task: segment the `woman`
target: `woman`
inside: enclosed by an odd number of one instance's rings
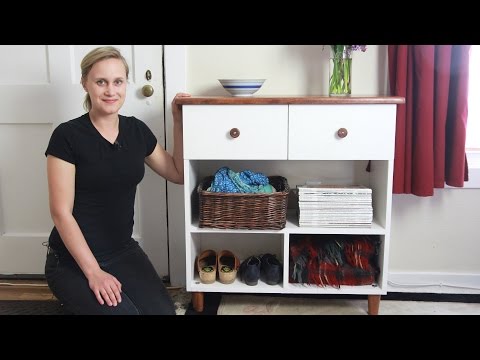
[[[172,102],[172,110],[174,121],[174,144],[173,157],[158,144],[155,136],[144,122],[134,117],[120,116],[119,111],[125,100],[129,70],[127,62],[118,50],[112,47],[101,47],[93,50],[85,56],[81,63],[81,83],[87,94],[84,104],[87,114],[61,124],[54,130],[46,151],[50,210],[54,225],[50,237],[45,269],[47,282],[54,295],[64,304],[65,308],[75,314],[175,314],[174,305],[160,278],[146,255],[132,236],[135,194],[137,185],[143,178],[146,164],[155,172],[169,181],[183,185],[183,151],[181,106],[176,105],[176,98],[191,95],[179,93]]]

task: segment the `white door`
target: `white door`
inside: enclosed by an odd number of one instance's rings
[[[1,45],[0,51],[0,274],[43,274],[46,249],[42,244],[47,241],[53,224],[49,214],[45,151],[52,131],[59,124],[84,114],[83,105],[84,91],[80,84],[80,62],[84,55],[97,45],[57,45],[53,46],[39,45]],[[146,122],[157,137],[159,143],[165,147],[164,119],[162,46],[141,46],[113,45],[121,50],[130,67],[129,84],[127,90],[127,99],[121,111],[123,115],[132,115]],[[144,179],[138,188],[135,209],[134,238],[138,240],[161,276],[168,276],[168,253],[166,203],[166,182],[147,167]],[[142,87],[148,84],[154,87],[154,94],[148,98],[142,95]],[[147,69],[151,74],[151,81],[146,80]]]

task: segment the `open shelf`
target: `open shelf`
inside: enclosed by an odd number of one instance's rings
[[[341,285],[339,289],[332,287],[322,287],[315,285],[290,283],[284,287],[283,292],[286,293],[318,294],[341,294],[378,295],[382,295],[386,294],[386,290],[382,289],[376,285],[369,285],[353,286]]]
[[[285,228],[280,230],[262,230],[254,229],[250,230],[246,229],[233,229],[201,228],[199,226],[198,218],[194,219],[190,227],[189,231],[193,233],[243,233],[248,234],[261,233],[284,234],[288,234],[292,233],[301,234],[315,233],[322,234],[362,234],[383,235],[387,232],[383,226],[381,226],[374,218],[371,227],[357,227],[353,228],[339,227],[324,227],[306,226],[300,227],[296,210],[292,210],[288,210],[286,224]]]
[[[246,293],[283,293],[283,284],[269,285],[259,279],[258,285],[252,286],[247,285],[239,279],[238,274],[236,279],[233,283],[229,284],[222,284],[218,280],[211,284],[205,284],[201,283],[197,273],[193,280],[187,286],[187,291],[201,292],[205,292]]]

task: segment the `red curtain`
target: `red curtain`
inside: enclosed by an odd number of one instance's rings
[[[405,97],[406,103],[397,106],[396,138],[393,183],[393,194],[412,194],[420,196],[432,196],[435,188],[443,188],[445,183],[450,186],[463,187],[464,181],[468,181],[468,169],[465,151],[466,130],[468,106],[468,82],[470,45],[388,45],[388,56],[390,88],[392,95]]]

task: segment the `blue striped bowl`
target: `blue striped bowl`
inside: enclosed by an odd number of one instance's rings
[[[260,89],[266,79],[218,79],[222,86],[233,96],[251,96]]]

